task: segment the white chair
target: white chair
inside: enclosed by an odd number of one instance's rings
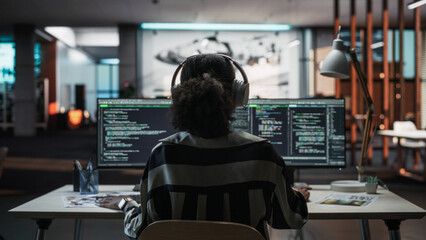
[[[408,149],[418,150],[423,159],[423,157],[422,150],[426,148],[426,144],[424,141],[401,138],[400,143],[401,147]],[[393,123],[393,127],[394,131],[399,132],[415,131],[417,130],[416,126],[413,122],[409,121],[396,121]],[[415,166],[419,163],[415,163],[414,166],[417,167]]]
[[[265,240],[263,236],[254,228],[250,226],[236,223],[228,222],[186,220],[165,220],[163,221],[158,221],[151,224],[143,230],[138,240],[240,240],[238,239],[247,240]]]

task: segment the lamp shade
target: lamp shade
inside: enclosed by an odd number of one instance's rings
[[[345,55],[345,48],[341,39],[335,39],[333,42],[333,48],[331,52],[327,55],[323,62],[320,73],[322,75],[329,77],[344,79],[350,78],[349,77],[349,65]]]

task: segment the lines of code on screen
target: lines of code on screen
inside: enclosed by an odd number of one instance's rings
[[[276,150],[283,158],[287,165],[292,166],[317,167],[317,166],[330,167],[340,167],[345,166],[345,117],[344,100],[339,99],[250,99],[248,107],[238,110],[234,116],[237,120],[232,125],[233,129],[238,130],[245,130],[260,137],[268,139],[272,143]]]
[[[99,110],[100,118],[98,140],[102,144],[98,144],[98,166],[103,167],[131,167],[144,166],[148,159],[152,148],[159,143],[158,140],[167,137],[176,131],[173,128],[169,123],[168,113],[169,105],[165,104],[155,104],[155,102],[136,102],[129,100],[131,102],[121,102],[117,100],[106,104],[100,104]]]

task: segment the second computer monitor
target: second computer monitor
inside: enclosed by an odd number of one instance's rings
[[[345,111],[343,99],[251,99],[247,107],[236,110],[235,114],[236,120],[232,125],[234,130],[241,130],[246,131],[263,138],[269,139],[277,151],[283,158],[287,166],[300,167],[345,167],[346,163],[345,152]]]

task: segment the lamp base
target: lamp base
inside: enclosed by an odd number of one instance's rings
[[[365,192],[365,182],[361,182],[354,180],[337,180],[339,181],[335,181],[331,182],[330,186],[332,191],[347,192]]]

